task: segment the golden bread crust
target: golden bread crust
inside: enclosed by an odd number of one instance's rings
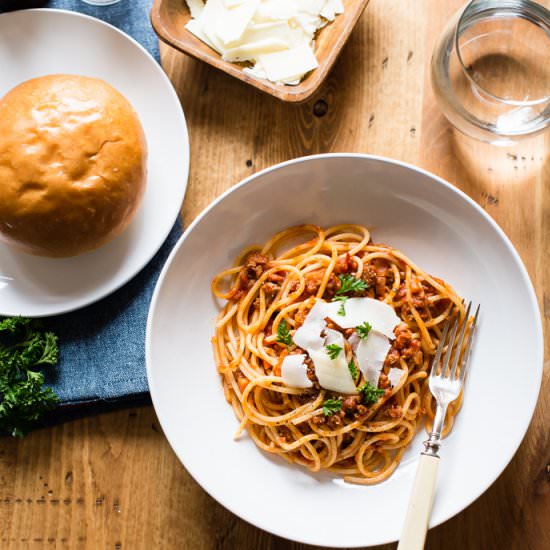
[[[128,101],[115,89],[101,80],[75,75],[49,75],[24,82],[7,93],[0,101],[0,238],[33,254],[57,257],[71,256],[97,248],[121,233],[130,222],[138,208],[145,190],[147,149],[144,133],[136,113]]]

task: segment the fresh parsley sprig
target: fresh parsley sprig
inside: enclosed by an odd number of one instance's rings
[[[337,399],[328,399],[323,403],[322,409],[324,416],[329,417],[336,413],[340,411],[342,407],[342,399],[341,398]]]
[[[334,303],[336,301],[340,301],[341,303],[339,309],[337,310],[337,314],[341,316],[345,316],[346,315],[345,308],[345,304],[348,299],[348,297],[344,296],[337,296],[333,299]]]
[[[39,367],[56,364],[58,359],[57,337],[51,332],[43,331],[38,323],[27,318],[18,317],[0,318],[0,430],[8,432],[15,436],[24,436],[41,417],[44,413],[55,408],[59,400],[51,388],[44,388],[44,374],[39,371]]]
[[[342,350],[343,348],[340,346],[336,344],[330,344],[325,346],[327,353],[332,360],[336,359]]]
[[[385,393],[385,390],[377,388],[368,381],[358,390],[362,394],[363,402],[366,406],[372,405],[378,401],[381,396]]]
[[[276,341],[285,345],[290,346],[293,344],[292,338],[288,327],[285,318],[279,324],[277,328],[277,336]]]
[[[340,287],[336,292],[333,301],[340,301],[341,303],[340,307],[337,312],[341,316],[345,316],[345,304],[349,296],[345,295],[349,293],[361,292],[367,289],[368,287],[367,283],[362,279],[358,279],[352,275],[348,274],[338,275],[340,282]]]
[[[348,367],[348,368],[354,380],[357,378],[358,374],[358,370],[354,360],[353,359],[349,362]]]
[[[372,329],[372,327],[368,322],[364,322],[363,324],[356,327],[356,331],[358,335],[361,339],[366,339]]]
[[[345,294],[353,292],[361,292],[367,289],[368,285],[364,280],[358,279],[352,275],[345,274],[343,275],[339,275],[341,285],[339,289],[336,293],[337,296],[345,295]]]

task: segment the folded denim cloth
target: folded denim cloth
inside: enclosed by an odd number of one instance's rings
[[[59,334],[60,358],[57,366],[46,370],[46,381],[60,397],[61,405],[76,405],[100,401],[113,403],[124,400],[137,400],[142,401],[148,390],[145,368],[144,347],[147,313],[153,289],[166,258],[181,234],[181,222],[178,221],[160,250],[145,268],[130,282],[113,294],[96,303],[78,311],[44,319],[44,327]],[[158,60],[158,42],[149,22],[150,0],[124,0],[109,6],[91,6],[80,0],[55,0],[44,3],[44,7],[73,10],[98,17],[120,28],[135,38]]]
[[[163,246],[153,259],[137,276],[118,291],[96,303],[78,311],[45,319],[44,324],[48,330],[52,330],[59,336],[60,352],[60,362],[46,374],[46,383],[54,389],[63,404],[77,404],[100,400],[109,401],[139,397],[148,390],[145,367],[144,348],[146,321],[152,293],[162,267],[181,233],[181,224],[177,222]]]
[[[117,3],[105,6],[97,6],[88,4],[81,0],[52,0],[45,3],[44,7],[70,10],[79,12],[99,18],[119,28],[131,36],[153,55],[158,62],[159,56],[158,40],[151,26],[149,16],[153,0],[121,0]]]

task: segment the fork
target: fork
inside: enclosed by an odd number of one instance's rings
[[[470,352],[474,333],[479,314],[478,305],[470,330],[467,331],[469,317],[472,304],[470,302],[467,308],[465,318],[459,331],[459,316],[452,316],[446,323],[431,368],[429,379],[429,388],[436,400],[437,406],[432,428],[428,440],[424,442],[425,449],[421,454],[407,513],[399,544],[397,550],[421,550],[424,546],[429,519],[432,507],[439,460],[439,450],[441,443],[441,435],[448,406],[452,402],[460,395],[468,368]]]

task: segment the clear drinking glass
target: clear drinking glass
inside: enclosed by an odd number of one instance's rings
[[[550,127],[550,11],[543,6],[530,0],[472,0],[453,18],[437,42],[432,59],[431,69],[432,83],[437,98],[447,118],[460,132],[483,141],[498,145],[512,145],[524,137],[539,133]]]

